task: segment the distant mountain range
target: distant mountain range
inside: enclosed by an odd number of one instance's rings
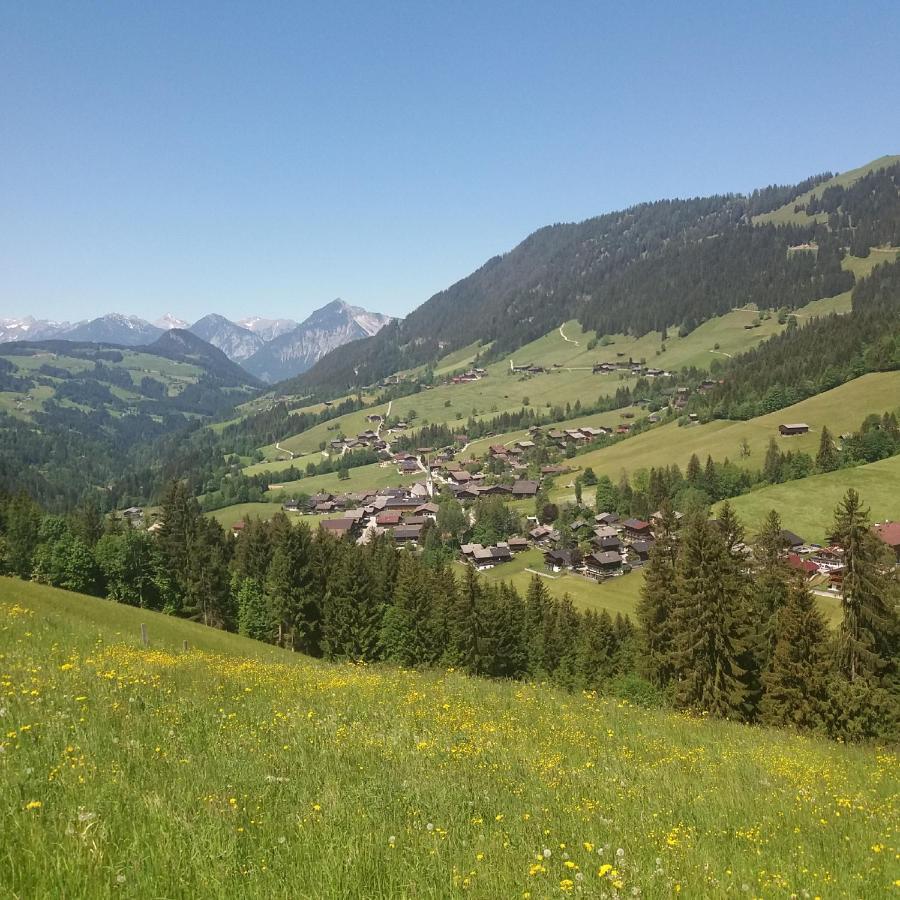
[[[327,353],[347,342],[374,335],[392,318],[349,305],[337,299],[313,313],[301,323],[288,319],[245,318],[235,322],[217,314],[206,315],[191,325],[168,312],[152,323],[138,317],[113,313],[77,323],[40,320],[30,317],[0,319],[0,343],[15,341],[38,341],[54,339],[138,347],[152,344],[172,330],[189,332],[223,353],[257,378],[271,382],[301,374]]]

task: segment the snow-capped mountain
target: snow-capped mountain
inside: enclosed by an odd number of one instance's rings
[[[188,329],[189,323],[176,317],[172,314],[168,312],[153,322],[154,326],[164,331],[175,329]]]
[[[138,317],[114,313],[110,313],[103,316],[84,322],[79,323],[58,333],[56,337],[66,340],[92,342],[112,343],[127,346],[134,346],[151,343],[162,334],[163,330]]]
[[[220,350],[233,361],[242,362],[259,350],[264,344],[263,338],[251,331],[217,314],[210,314],[202,318],[189,327],[189,331]]]
[[[373,335],[391,321],[391,317],[349,305],[339,298],[313,313],[295,328],[269,341],[243,363],[246,369],[261,379],[270,382],[275,382],[304,372],[328,352],[348,342]]]
[[[0,318],[0,343],[12,341],[34,341],[51,339],[67,329],[72,327],[70,322],[58,322],[47,320],[38,320],[29,315],[21,318]]]
[[[237,324],[251,331],[267,342],[272,340],[296,328],[299,324],[294,320],[285,318],[273,319],[258,317],[250,317],[238,320]]]

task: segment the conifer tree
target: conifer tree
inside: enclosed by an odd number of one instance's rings
[[[262,584],[254,578],[247,577],[242,579],[237,579],[234,587],[237,609],[237,625],[239,633],[254,639],[264,641],[271,641],[274,633],[274,627],[271,613]]]
[[[664,502],[654,531],[655,541],[651,548],[636,609],[636,614],[641,627],[641,640],[640,669],[651,682],[661,687],[669,683],[673,674],[673,613],[676,587],[675,580],[676,547],[675,538],[675,519],[669,504]]]
[[[549,611],[552,605],[549,593],[540,575],[533,574],[525,598],[525,616],[527,639],[528,674],[533,678],[542,679],[549,674],[546,658],[547,623]]]
[[[852,682],[862,678],[876,684],[883,679],[893,682],[897,676],[898,656],[900,652],[900,625],[897,612],[897,583],[889,573],[883,545],[870,530],[869,510],[863,506],[858,493],[850,488],[836,509],[832,537],[844,550],[844,571],[842,583],[842,605],[843,617],[839,633],[838,661],[841,673]]]
[[[345,545],[342,558],[325,602],[322,639],[326,655],[331,659],[348,659],[356,661],[371,661],[377,658],[382,620],[382,609],[373,596],[366,558],[355,545]]]
[[[413,666],[433,663],[437,656],[436,637],[434,632],[433,607],[433,595],[417,560],[409,554],[404,554],[401,560],[392,604],[385,609],[381,634],[381,645],[385,659],[404,666]]]
[[[477,674],[480,670],[480,626],[479,615],[483,592],[481,583],[473,567],[467,566],[462,584],[448,613],[448,627],[452,652],[453,664],[471,674]]]
[[[774,484],[781,480],[781,473],[783,460],[783,456],[775,439],[771,438],[767,448],[762,471],[764,479],[769,482]]]
[[[816,467],[819,472],[827,472],[832,471],[837,468],[839,460],[839,456],[832,436],[827,426],[823,426],[820,437],[819,447],[816,458]]]
[[[751,675],[749,654],[751,647],[744,584],[738,564],[729,551],[721,530],[700,514],[692,514],[681,535],[681,545],[676,569],[675,654],[676,696],[681,705],[701,709],[721,717],[748,719],[752,709],[748,682]]]
[[[770,663],[763,676],[764,693],[759,708],[760,721],[764,724],[815,731],[823,726],[825,719],[825,699],[829,664],[827,625],[810,592],[804,584],[795,582],[788,593],[787,602],[776,612],[775,644]]]

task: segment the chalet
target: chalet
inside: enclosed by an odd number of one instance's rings
[[[366,416],[366,420],[371,423],[382,423],[382,418],[381,414],[377,414],[373,413]]]
[[[134,522],[141,520],[143,517],[143,511],[141,507],[132,506],[122,511],[122,515],[127,521]]]
[[[622,423],[617,426],[615,433],[621,435],[628,434],[631,430],[631,424]]]
[[[398,468],[399,474],[413,474],[419,470],[418,462],[414,459],[404,459],[399,463]]]
[[[788,530],[785,529],[781,531],[781,539],[785,547],[794,548],[803,546],[805,542],[803,538]]]
[[[423,499],[430,496],[427,485],[421,482],[417,482],[411,486],[409,493],[411,498],[415,498],[421,501]]]
[[[337,504],[333,501],[327,501],[316,504],[313,509],[315,513],[324,513],[333,512],[337,508]]]
[[[514,482],[512,486],[512,496],[514,499],[521,498],[532,498],[536,496],[540,485],[537,481],[520,479]]]
[[[651,533],[651,527],[648,522],[635,518],[629,518],[622,523],[622,526],[629,537],[634,538],[649,537]]]
[[[573,533],[577,533],[583,530],[588,530],[592,528],[590,522],[582,518],[580,518],[573,521],[570,526]]]
[[[789,553],[786,560],[788,566],[793,569],[807,576],[811,576],[817,574],[818,570],[816,563],[809,559],[803,559],[798,553]]]
[[[510,551],[514,553],[527,550],[529,546],[528,540],[523,536],[513,536],[508,539],[507,543]]]
[[[572,551],[566,550],[551,550],[546,552],[544,557],[546,565],[555,572],[572,567],[574,561],[574,557]]]
[[[487,496],[508,495],[512,493],[512,486],[505,484],[494,484],[492,485],[481,485],[477,488],[479,496]]]
[[[540,468],[541,475],[548,476],[553,476],[567,473],[571,471],[569,467],[561,465],[547,465]]]
[[[592,545],[600,551],[607,551],[620,552],[623,547],[623,543],[621,539],[618,535],[606,535],[602,537],[594,537],[591,541]]]
[[[393,527],[400,524],[401,516],[401,511],[387,511],[380,513],[376,516],[375,523],[377,527]]]
[[[566,429],[564,433],[567,440],[570,440],[576,443],[584,443],[591,439],[578,429]]]
[[[651,540],[642,540],[633,541],[630,548],[634,555],[642,562],[646,562],[649,558],[649,554],[654,542]]]
[[[239,520],[232,525],[232,531],[235,536],[241,533],[245,530],[246,526],[245,522],[243,520]]]
[[[598,551],[587,555],[584,560],[585,568],[592,574],[599,576],[608,575],[620,570],[623,561],[620,553],[613,551]]]
[[[616,524],[619,522],[619,518],[618,514],[610,512],[601,512],[594,517],[595,522],[602,525],[607,525],[611,526]]]
[[[420,504],[420,499],[394,496],[388,498],[384,508],[388,510],[412,513]]]
[[[523,451],[527,451],[534,448],[536,446],[534,441],[528,440],[521,440],[516,442],[516,446],[519,450]]]
[[[558,532],[548,525],[540,525],[529,531],[529,537],[538,544],[546,544],[557,541],[560,538]]]
[[[890,521],[875,524],[872,528],[872,532],[895,553],[896,557],[900,562],[900,522]]]
[[[460,503],[471,502],[479,499],[479,492],[477,486],[473,484],[474,485],[461,486],[455,493],[455,497]]]
[[[428,520],[426,517],[422,516],[404,514],[401,520],[401,524],[405,526],[423,526]]]
[[[322,520],[318,525],[322,530],[340,537],[353,533],[357,525],[355,520],[347,518],[338,518],[336,519]]]
[[[415,525],[402,525],[393,529],[393,538],[399,543],[414,542],[418,541],[421,535],[422,525],[417,524]]]
[[[286,512],[299,512],[299,506],[298,501],[294,500],[287,500],[282,505],[282,509]]]
[[[324,493],[319,493],[314,495],[309,498],[310,507],[315,507],[316,505],[334,500],[334,495],[326,492]]]
[[[423,504],[416,508],[415,513],[418,516],[425,516],[433,518],[436,517],[439,511],[439,505],[429,502],[424,504]]]
[[[610,525],[599,525],[594,527],[593,531],[595,537],[599,538],[615,536],[619,535],[618,529]]]
[[[809,432],[809,425],[802,423],[795,423],[791,424],[783,424],[779,425],[779,433],[783,436],[789,436],[805,434]]]
[[[449,471],[448,476],[454,483],[462,485],[466,484],[472,480],[471,473],[463,469]]]
[[[550,439],[555,441],[564,440],[566,436],[564,432],[557,429],[553,429],[548,432],[548,436]]]

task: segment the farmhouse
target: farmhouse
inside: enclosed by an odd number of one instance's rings
[[[612,574],[621,568],[622,558],[618,552],[614,551],[596,551],[585,557],[584,561],[585,567],[589,573],[600,576]]]
[[[900,562],[900,522],[887,521],[885,522],[876,524],[872,528],[873,533],[893,551]]]
[[[537,481],[525,480],[516,480],[512,486],[512,494],[513,498],[528,498],[535,497],[539,489],[539,485]]]
[[[809,425],[802,423],[795,423],[791,424],[783,424],[779,425],[779,431],[782,436],[789,436],[805,434],[809,432]]]
[[[651,532],[651,527],[648,522],[634,518],[629,518],[622,523],[627,535],[633,538],[648,537]]]
[[[353,532],[357,524],[355,520],[347,518],[340,518],[336,519],[324,520],[319,523],[321,529],[339,537],[349,534]]]
[[[549,550],[545,555],[545,564],[554,571],[559,571],[563,569],[571,568],[574,562],[573,551],[563,550]]]

